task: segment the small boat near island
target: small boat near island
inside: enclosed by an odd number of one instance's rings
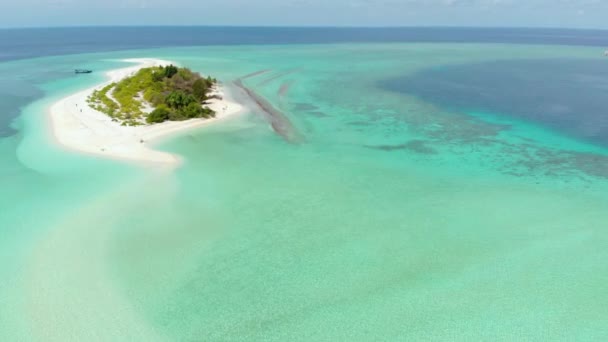
[[[73,71],[77,74],[85,74],[92,73],[92,70],[86,69],[76,69]]]

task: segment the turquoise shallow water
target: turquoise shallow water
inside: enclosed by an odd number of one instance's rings
[[[12,126],[17,133],[0,139],[0,209],[0,277],[0,336],[7,340],[461,340],[601,340],[607,338],[605,286],[608,276],[606,176],[608,161],[605,147],[575,138],[548,125],[503,113],[456,109],[422,96],[382,88],[384,80],[410,76],[431,68],[460,66],[499,60],[598,60],[596,48],[455,44],[364,44],[352,45],[179,48],[78,55],[1,63],[0,69],[44,92],[44,98],[24,107]],[[64,152],[53,144],[45,117],[45,107],[60,97],[100,81],[100,73],[78,78],[62,71],[76,64],[99,70],[117,68],[126,57],[161,57],[215,76],[225,83],[264,70],[242,81],[288,117],[301,139],[290,143],[274,132],[256,107],[240,117],[163,141],[158,148],[184,156],[185,164],[173,173]],[[48,77],[40,80],[27,79],[34,67],[46,70]],[[245,96],[233,88],[238,99]]]

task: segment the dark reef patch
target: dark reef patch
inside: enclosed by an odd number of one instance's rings
[[[260,109],[270,124],[273,130],[287,141],[291,143],[300,143],[304,140],[302,135],[295,127],[287,116],[282,112],[274,107],[271,103],[251,89],[244,85],[242,79],[238,79],[233,83],[246,94]]]
[[[294,102],[292,111],[298,113],[302,113],[318,118],[324,118],[329,116],[329,115],[321,111],[320,112],[318,107],[312,104],[306,103],[295,103]]]
[[[370,122],[364,121],[355,121],[351,122],[345,123],[350,126],[361,127],[370,126],[371,124]]]
[[[254,77],[265,74],[271,71],[270,69],[263,69],[265,70],[261,70],[254,72],[251,73],[241,77],[240,79],[242,80],[247,79],[253,77]]]
[[[5,137],[14,135],[17,132],[10,126],[14,119],[19,116],[20,112],[26,105],[43,96],[43,92],[34,86],[24,81],[15,79],[9,80],[0,80],[0,137]]]
[[[312,104],[306,103],[294,103],[293,106],[294,111],[302,112],[309,111],[314,111],[318,110],[318,107]]]
[[[319,111],[310,111],[305,113],[308,114],[317,118],[321,118],[328,117],[329,115],[323,112]]]
[[[262,80],[256,85],[258,86],[262,86],[267,84],[275,80],[298,71],[298,69],[291,69],[286,71],[278,72],[269,77]]]
[[[546,59],[544,60],[507,60],[470,64],[437,67],[406,76],[381,82],[379,86],[388,90],[414,96],[452,111],[463,112],[477,111],[505,115],[543,125],[577,138],[608,146],[608,65],[604,59]]]
[[[411,140],[406,143],[394,145],[365,145],[365,147],[389,152],[394,151],[401,150],[405,150],[413,152],[420,154],[435,154],[438,152],[433,148],[428,146],[426,141],[422,140]]]
[[[293,84],[293,82],[289,81],[287,82],[283,82],[280,87],[277,93],[278,93],[278,96],[282,98],[283,97],[287,94]]]

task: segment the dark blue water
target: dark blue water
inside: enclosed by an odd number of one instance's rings
[[[13,135],[15,131],[10,126],[13,119],[19,115],[20,109],[29,103],[43,96],[43,93],[39,89],[32,85],[5,78],[0,81],[0,137]]]
[[[394,91],[414,95],[427,101],[456,111],[478,111],[506,115],[541,124],[580,139],[608,146],[608,60],[569,59],[565,60],[510,60],[440,67],[384,82],[381,86]]]
[[[5,61],[46,56],[160,47],[210,45],[338,43],[439,42],[545,44],[608,46],[608,31],[598,30],[477,28],[273,28],[231,27],[90,27],[84,28],[0,29],[0,61]],[[459,107],[465,105],[460,100],[478,99],[475,107],[519,115],[573,130],[580,136],[603,141],[608,139],[603,123],[590,127],[585,126],[576,120],[593,118],[592,123],[599,123],[606,96],[601,90],[602,80],[606,80],[603,65],[561,61],[538,65],[488,64],[422,73],[412,79],[395,81],[387,86],[398,91],[410,92],[433,101]],[[16,133],[9,126],[24,105],[43,96],[37,84],[55,79],[69,77],[64,73],[72,66],[66,66],[63,71],[49,69],[44,65],[40,65],[25,72],[4,70],[0,83],[0,137]],[[539,99],[528,98],[526,93],[518,90],[538,88]],[[454,89],[449,82],[469,83],[469,89]],[[485,97],[479,97],[474,87],[481,87],[490,91]],[[582,78],[596,78],[595,88],[592,82],[583,82]],[[569,84],[576,74],[581,73],[579,80]],[[505,84],[496,84],[495,79],[505,79]],[[522,70],[511,75],[510,69]],[[525,108],[535,108],[533,112]],[[573,96],[585,92],[579,97]]]
[[[545,44],[608,46],[608,31],[602,30],[478,28],[290,28],[246,27],[89,27],[82,28],[6,29],[0,30],[0,61],[41,56],[146,48],[177,46],[269,44],[349,43],[356,42],[456,42]]]

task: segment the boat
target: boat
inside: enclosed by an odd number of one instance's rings
[[[85,74],[92,73],[92,70],[86,69],[75,69],[75,73],[78,74]]]

